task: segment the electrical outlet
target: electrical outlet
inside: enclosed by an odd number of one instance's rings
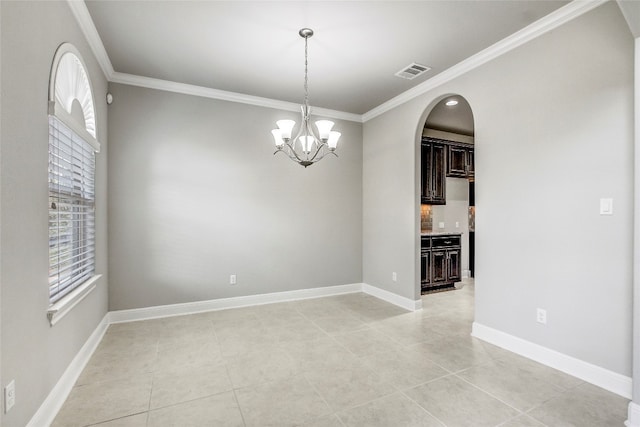
[[[443,222],[439,222],[438,225],[439,229],[444,229],[445,227],[445,223]]]
[[[394,272],[392,274],[392,280],[393,282],[397,282],[397,274],[398,273]]]
[[[459,222],[455,222],[455,228],[459,228],[460,227],[460,223]]]
[[[547,313],[545,309],[538,308],[537,311],[537,315],[536,319],[538,323],[545,324],[547,323]]]
[[[230,279],[229,283],[232,285],[235,285],[237,282],[237,278],[235,274],[231,275],[230,274]]]
[[[15,404],[16,395],[15,394],[15,380],[13,380],[5,387],[4,392],[4,401],[5,413],[7,413]]]

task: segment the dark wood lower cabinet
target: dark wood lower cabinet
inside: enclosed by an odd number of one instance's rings
[[[450,235],[422,236],[421,241],[422,245],[421,250],[421,290],[425,292],[453,287],[455,282],[461,281],[461,234],[452,234]]]

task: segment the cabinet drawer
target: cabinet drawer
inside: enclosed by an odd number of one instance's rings
[[[421,237],[421,249],[423,250],[427,250],[431,248],[431,238],[429,237]]]
[[[460,246],[461,242],[461,237],[456,235],[457,236],[442,236],[432,237],[432,247],[449,247]]]

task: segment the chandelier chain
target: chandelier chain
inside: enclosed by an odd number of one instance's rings
[[[308,90],[308,37],[304,37],[305,41],[305,82],[304,80],[305,97],[304,102],[305,106],[308,106],[308,97],[309,99]]]

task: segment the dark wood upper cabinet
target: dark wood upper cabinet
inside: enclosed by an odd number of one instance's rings
[[[474,176],[474,147],[468,144],[456,143],[447,144],[447,170],[446,177],[452,177],[468,178]]]
[[[474,177],[475,173],[475,165],[474,152],[474,148],[469,148],[467,152],[467,177]]]
[[[423,140],[421,147],[421,203],[428,204],[445,204],[446,200],[445,196],[446,192],[446,158],[445,145],[438,143]]]

